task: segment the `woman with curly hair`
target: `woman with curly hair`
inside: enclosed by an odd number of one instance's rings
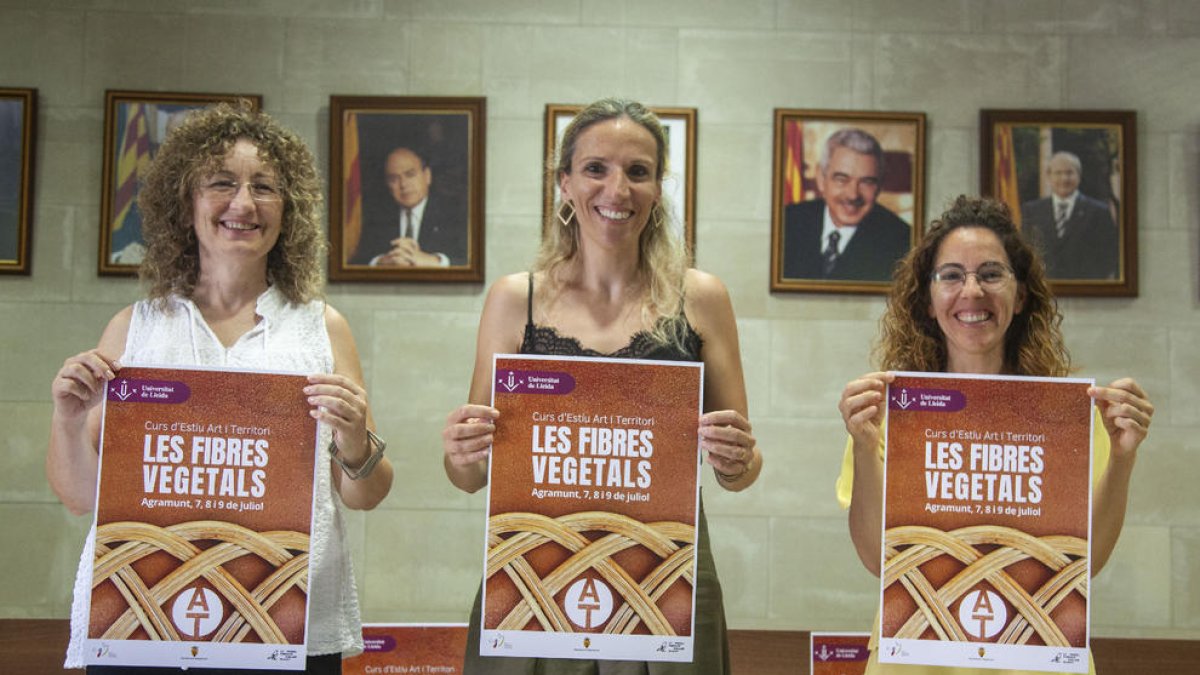
[[[882,425],[886,384],[894,380],[891,370],[1031,376],[1067,376],[1072,368],[1060,329],[1061,315],[1046,280],[1043,262],[1016,227],[1006,206],[994,199],[959,197],[897,266],[875,351],[881,372],[868,373],[846,384],[838,405],[849,435],[837,488],[839,502],[849,509],[849,530],[860,559],[871,574],[880,575],[883,462]],[[1145,439],[1154,409],[1145,392],[1133,379],[1123,378],[1105,386],[1091,386],[1087,392],[1097,403],[1093,442],[1093,503],[1091,543],[1092,574],[1104,567],[1118,540],[1125,516],[1129,482],[1140,444]],[[878,622],[871,643],[870,674],[981,675],[998,671],[878,664],[875,652]]]
[[[735,491],[751,486],[763,464],[749,421],[734,315],[726,288],[717,278],[687,267],[686,255],[669,220],[662,193],[667,137],[658,119],[640,103],[606,98],[587,106],[566,128],[553,172],[563,201],[545,228],[541,251],[532,271],[503,277],[490,288],[480,320],[475,366],[468,403],[450,412],[443,432],[444,462],[449,480],[462,491],[475,492],[487,483],[487,459],[499,411],[489,406],[493,354],[514,353],[699,361],[704,362],[704,413],[698,421],[701,447],[722,488]],[[700,515],[693,663],[600,662],[480,656],[480,605],[478,596],[471,618],[464,673],[729,673],[729,663],[721,594],[702,510]]]
[[[138,199],[148,249],[140,271],[149,296],[116,314],[105,329],[97,347],[67,359],[52,383],[54,408],[46,468],[51,488],[74,514],[92,510],[97,488],[100,405],[105,382],[113,379],[123,365],[209,366],[310,373],[305,393],[318,427],[323,464],[316,476],[309,590],[308,673],[341,673],[341,654],[361,650],[361,623],[340,508],[371,509],[391,490],[392,470],[373,428],[356,347],[346,319],[321,299],[320,263],[325,250],[319,225],[320,183],[312,154],[298,137],[261,112],[223,104],[194,113],[169,134],[153,162]],[[77,578],[66,667],[82,666],[81,645],[88,625],[95,531],[86,540]],[[175,672],[179,670],[90,666],[88,672]]]

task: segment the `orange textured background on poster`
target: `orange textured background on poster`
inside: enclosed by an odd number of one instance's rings
[[[941,531],[933,537],[947,537],[936,546],[950,545],[950,531],[973,526],[990,526],[967,542],[981,557],[1011,547],[1016,562],[1002,566],[1002,573],[1033,596],[1059,571],[1023,552],[1025,544],[1008,544],[992,539],[1014,531],[1064,547],[1053,565],[1073,563],[1082,592],[1070,593],[1047,613],[1072,647],[1087,644],[1086,563],[1090,511],[1089,498],[1092,407],[1085,382],[1065,381],[921,377],[900,375],[888,389],[885,530],[890,544],[897,527],[922,526]],[[938,640],[931,625],[916,635],[903,632],[920,619],[917,600],[900,582],[885,586],[881,636]],[[953,555],[934,555],[912,572],[920,582],[938,590],[970,566]],[[987,637],[974,628],[964,636],[967,641],[1038,645],[1048,644],[1038,630],[1022,641],[1006,633]],[[995,587],[996,577],[989,577],[944,600],[952,616],[958,617],[959,603],[966,592],[983,589],[1005,595]],[[952,407],[961,402],[961,409],[948,411],[916,404],[922,392],[943,392]],[[992,475],[979,481],[976,494],[959,494],[954,487],[960,476]],[[885,582],[902,574],[902,554],[885,562]],[[1020,610],[1006,599],[1004,608],[1009,621],[1016,620]],[[951,484],[949,499],[942,491],[947,479]],[[912,401],[906,410],[897,402]]]
[[[462,672],[467,639],[467,624],[439,625],[377,625],[363,625],[364,653],[341,661],[343,675],[393,674],[408,673],[415,675],[434,673],[441,675],[457,675]]]
[[[172,639],[304,643],[308,538],[311,529],[316,427],[302,389],[308,383],[304,376],[227,371],[125,367],[110,384],[104,411],[101,468],[96,516],[98,536],[96,575],[109,577],[94,587],[89,637],[111,639]],[[266,610],[280,633],[266,638],[256,629],[243,634],[171,635],[172,626],[147,627],[145,622],[130,629],[134,613],[114,583],[123,574],[135,573],[137,580],[122,579],[119,584],[144,584],[152,601],[141,611],[170,620],[174,598],[197,587],[213,590],[220,596],[226,618],[235,611],[226,591],[210,580],[217,574],[228,575],[251,595],[286,563],[291,582],[278,584],[279,596]],[[197,569],[185,568],[185,579],[175,579],[183,565],[218,545],[235,550]],[[135,395],[119,399],[146,383],[168,393],[162,402]],[[105,555],[102,547],[130,546],[139,541],[142,550],[123,559]],[[103,544],[106,532],[129,532],[126,543]],[[189,529],[168,534],[169,527]],[[118,562],[126,572],[113,571]]]
[[[698,437],[702,371],[698,365],[592,359],[549,360],[497,357],[495,372],[568,372],[575,385],[569,394],[506,392],[494,383],[494,405],[500,412],[491,459],[489,519],[494,524],[497,514],[528,513],[554,518],[581,512],[601,512],[625,515],[641,524],[669,521],[696,528]],[[629,458],[630,473],[621,470],[622,479],[639,480],[638,463],[648,462],[649,488],[608,485],[608,459],[599,477],[592,473],[593,485],[536,483],[534,467],[541,455],[557,454],[562,458],[592,457],[579,451],[583,427],[651,430],[653,451],[649,458]],[[496,629],[522,598],[517,588],[505,572],[488,577],[483,627]],[[690,635],[692,588],[681,579],[669,586],[657,604],[676,635]],[[621,549],[610,556],[636,583],[651,573],[663,559],[636,545]],[[522,556],[542,580],[567,560],[572,552],[553,543],[533,549]],[[547,448],[547,426],[569,427],[570,450],[565,453],[539,453],[534,448]],[[536,497],[537,490],[577,492],[578,496]],[[603,632],[607,624],[586,629],[578,625],[567,626],[567,632]],[[525,630],[547,630],[534,618],[518,628]],[[599,577],[593,565],[570,578]],[[636,634],[657,633],[642,622],[632,631]],[[581,533],[593,541],[606,533],[589,531]],[[561,604],[566,590],[557,588],[553,598]]]

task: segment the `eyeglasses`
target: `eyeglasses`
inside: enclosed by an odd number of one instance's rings
[[[242,183],[231,179],[223,178],[214,178],[202,185],[200,189],[203,195],[209,198],[219,200],[232,200],[244,184],[254,201],[268,203],[282,201],[282,190],[277,186],[261,180]]]
[[[1013,270],[1003,263],[995,262],[985,262],[974,271],[968,271],[961,265],[954,263],[948,263],[938,268],[931,276],[933,282],[942,290],[953,292],[960,290],[965,284],[968,276],[975,276],[977,284],[986,291],[997,291],[1003,289],[1014,276]]]

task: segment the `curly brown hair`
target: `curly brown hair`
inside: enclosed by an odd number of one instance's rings
[[[253,110],[248,100],[234,105],[223,103],[190,113],[180,125],[171,131],[157,152],[137,197],[147,250],[140,267],[140,277],[151,300],[162,301],[172,294],[192,298],[200,273],[199,251],[193,220],[193,195],[201,179],[219,169],[237,140],[245,138],[256,145],[260,156],[277,174],[283,196],[282,224],[279,239],[267,256],[267,281],[294,303],[303,303],[318,297],[322,291],[321,260],[326,249],[318,218],[322,202],[321,185],[313,154],[298,136],[264,113]]]
[[[1013,318],[1005,336],[1004,368],[1007,373],[1034,376],[1064,376],[1070,373],[1070,359],[1061,334],[1062,316],[1046,280],[1044,263],[1037,252],[1020,233],[1007,206],[997,200],[960,195],[940,217],[932,223],[920,242],[897,264],[885,311],[880,320],[881,330],[874,352],[877,363],[884,370],[943,372],[947,366],[946,340],[936,320],[929,315],[931,300],[930,284],[936,257],[942,241],[950,232],[963,227],[978,227],[992,231],[1001,241],[1017,280],[1025,292],[1023,307]]]

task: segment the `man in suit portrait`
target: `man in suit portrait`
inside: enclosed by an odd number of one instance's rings
[[[378,266],[417,267],[441,267],[467,264],[467,231],[466,198],[455,200],[439,194],[431,196],[430,189],[434,179],[433,171],[424,157],[410,147],[397,147],[388,154],[385,164],[385,176],[392,203],[364,204],[362,231],[356,250],[350,260],[351,264]]]
[[[1119,242],[1118,229],[1107,204],[1083,194],[1078,190],[1082,174],[1080,158],[1069,152],[1057,152],[1051,157],[1046,170],[1051,190],[1050,196],[1024,203],[1021,208],[1022,227],[1043,256],[1049,277],[1053,279],[1116,279],[1119,271]]]
[[[783,274],[784,278],[869,281],[890,281],[894,264],[907,252],[911,244],[911,227],[890,210],[877,203],[884,171],[884,152],[877,139],[865,131],[855,128],[843,128],[832,134],[822,147],[816,180],[820,198],[786,206],[784,215]]]

